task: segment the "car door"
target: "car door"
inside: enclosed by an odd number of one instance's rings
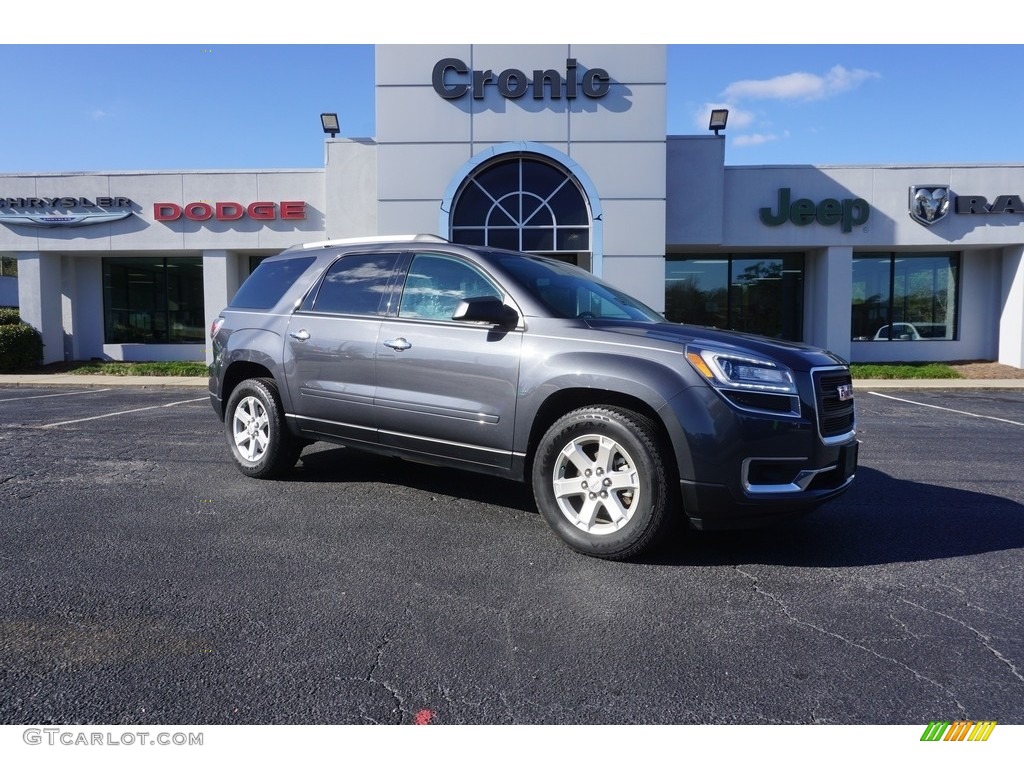
[[[451,319],[461,299],[482,296],[506,297],[500,287],[475,265],[449,254],[414,253],[406,277],[396,317],[387,317],[381,325],[377,349],[375,410],[382,444],[446,459],[502,468],[511,466],[514,420],[523,330]]]
[[[373,410],[375,356],[381,322],[398,270],[401,253],[345,254],[331,265],[320,282],[290,319],[285,338],[285,371],[300,429],[309,434],[342,438],[349,442],[376,443],[376,423]]]

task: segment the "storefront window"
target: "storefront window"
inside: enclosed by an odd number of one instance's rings
[[[859,341],[953,340],[957,338],[957,311],[959,254],[889,254],[854,255],[852,289],[852,339]]]
[[[742,331],[793,341],[802,340],[804,258],[802,254],[759,254],[755,255],[704,255],[670,256],[666,259],[666,316],[670,321]]]
[[[13,257],[0,257],[0,276],[11,277],[18,277],[17,259]]]
[[[454,242],[556,256],[589,267],[590,257],[590,219],[588,206],[578,185],[566,171],[540,158],[517,155],[501,159],[481,169],[465,182],[457,197],[453,208],[451,236]]]
[[[205,339],[202,259],[198,257],[175,258],[103,258],[105,343],[194,343],[203,344]]]

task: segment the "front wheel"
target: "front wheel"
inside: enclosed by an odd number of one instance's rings
[[[243,381],[233,391],[227,403],[225,425],[227,439],[234,459],[243,473],[250,477],[265,479],[278,476],[288,471],[295,465],[303,446],[288,430],[284,421],[283,410],[276,385],[272,379],[261,378]]]
[[[539,443],[532,471],[532,484],[538,509],[549,525],[570,547],[591,556],[618,560],[637,556],[657,543],[667,526],[671,496],[668,472],[660,456],[658,434],[653,421],[640,414],[626,409],[608,406],[580,408],[563,416],[549,428]]]

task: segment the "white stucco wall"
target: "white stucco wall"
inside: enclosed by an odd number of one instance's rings
[[[203,256],[208,252],[222,255],[205,262],[204,285],[207,325],[239,286],[242,254],[270,255],[294,244],[326,238],[325,169],[310,170],[129,172],[25,175],[0,175],[0,189],[5,197],[40,198],[70,196],[77,198],[122,197],[132,200],[132,215],[118,221],[84,226],[43,228],[9,223],[0,226],[0,251],[19,257],[18,298],[23,317],[43,333],[45,362],[96,357],[114,359],[150,360],[203,359],[208,351],[201,345],[134,345],[104,344],[102,262],[104,256]],[[275,218],[195,221],[182,217],[174,221],[157,221],[153,206],[169,202],[183,207],[191,202],[249,204],[261,201],[275,204]],[[305,217],[301,219],[282,218],[281,202],[303,201]],[[359,200],[358,193],[346,188],[343,193]],[[373,203],[366,203],[366,210],[374,210]]]
[[[138,172],[54,174],[35,176],[0,175],[0,189],[5,197],[56,197],[68,195],[93,199],[103,196],[130,198],[135,214],[119,221],[76,227],[37,228],[20,225],[0,225],[0,251],[82,253],[202,250],[208,248],[279,250],[299,242],[324,238],[325,224],[324,169],[306,170]],[[156,203],[235,202],[245,205],[259,201],[275,202],[305,200],[305,220],[254,220],[247,217],[234,221],[189,221],[183,217],[176,221],[155,221],[153,208]]]
[[[40,332],[43,344],[43,364],[64,360],[64,349],[62,317],[60,255],[48,253],[30,252],[18,254],[18,270],[19,306],[21,319]]]
[[[804,306],[804,342],[829,350],[846,359],[851,359],[851,323],[850,300],[852,289],[852,249],[848,246],[834,246],[829,248],[813,249],[806,254],[805,263]]]
[[[666,201],[666,223],[665,242],[669,251],[685,247],[722,244],[724,238],[725,150],[726,136],[669,136],[667,144]]]
[[[1003,249],[999,272],[1000,292],[998,329],[998,360],[1002,363],[1024,368],[1024,246],[1017,245]]]
[[[972,249],[963,253],[961,259],[957,316],[959,335],[956,340],[886,341],[852,341],[850,355],[854,362],[894,362],[935,361],[992,360],[999,356],[998,345],[999,304],[997,300],[1002,260],[1000,251]],[[849,300],[845,305],[849,314]]]
[[[1017,244],[1024,239],[1024,215],[1020,212],[997,214],[957,214],[954,204],[943,218],[927,227],[909,216],[909,195],[911,186],[945,185],[954,196],[980,195],[992,202],[1000,195],[1024,194],[1024,166],[939,166],[847,167],[831,166],[725,167],[721,209],[715,211],[715,194],[705,192],[689,173],[712,164],[708,142],[670,140],[667,250],[703,250],[714,253],[803,251],[806,255],[805,294],[805,340],[859,362],[996,359],[1021,361],[1020,342],[1024,320],[1024,288],[1017,288]],[[958,305],[959,338],[949,341],[885,342],[850,341],[851,259],[854,253],[891,253],[961,253]],[[758,213],[766,207],[772,217],[779,213],[779,195],[782,188],[790,189],[791,200],[808,199],[816,205],[829,198],[840,201],[861,199],[868,207],[868,220],[844,228],[843,223],[799,225],[789,220],[777,226],[767,226]],[[716,242],[715,213],[720,213],[721,233]],[[710,223],[693,212],[703,207]]]
[[[381,235],[425,231],[447,236],[440,211],[445,191],[460,182],[473,161],[496,151],[514,151],[528,141],[529,146],[545,145],[551,157],[564,156],[563,165],[578,167],[592,188],[594,213],[601,211],[601,220],[593,225],[594,270],[659,309],[664,307],[666,64],[664,45],[384,45],[376,47],[378,152],[378,228]],[[493,86],[485,89],[486,98],[443,99],[433,88],[431,78],[436,62],[455,57],[474,70],[490,70],[496,74],[511,68],[532,76],[533,71],[553,69],[567,75],[567,59],[576,59],[578,70],[605,69],[611,79],[608,93],[600,99],[532,98],[532,93],[518,99],[504,98]]]
[[[343,238],[369,236],[378,234],[377,208],[377,145],[372,139],[346,139],[336,138],[327,140],[325,144],[325,169],[324,186],[326,218],[327,224],[324,238]]]
[[[910,186],[947,185],[956,196],[982,195],[993,201],[999,194],[1024,194],[1024,166],[918,166],[880,167],[846,166],[805,166],[725,167],[724,247],[795,248],[845,245],[859,250],[908,249],[933,250],[1012,244],[1024,241],[1024,214],[964,215],[951,210],[944,218],[927,227],[910,218],[908,206]],[[790,188],[793,199],[805,198],[817,203],[825,199],[864,199],[871,206],[868,221],[844,233],[840,224],[824,225],[814,222],[801,227],[788,221],[780,226],[767,226],[759,220],[759,209],[766,207],[776,213],[779,189]],[[679,237],[689,236],[684,229]]]
[[[74,341],[71,360],[87,360],[93,357],[103,357],[104,322],[103,313],[103,290],[102,257],[76,256],[66,258],[75,260],[75,278],[71,300],[73,311]]]

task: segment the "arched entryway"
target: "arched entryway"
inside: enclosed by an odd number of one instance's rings
[[[465,169],[442,210],[448,212],[445,228],[451,241],[464,244],[517,250],[555,257],[599,273],[600,260],[599,213],[594,211],[593,196],[588,193],[587,183],[548,151],[544,153],[518,148],[514,151],[501,152],[491,151]]]

